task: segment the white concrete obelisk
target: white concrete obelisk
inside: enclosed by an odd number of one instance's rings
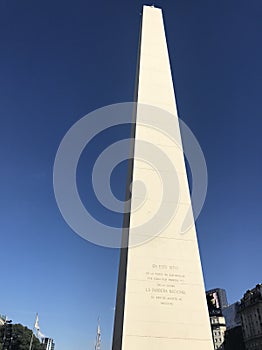
[[[191,202],[184,159],[171,72],[161,9],[144,5],[142,22],[137,89],[137,102],[165,110],[173,116],[171,125],[181,147],[176,147],[162,134],[157,131],[162,125],[149,129],[143,126],[143,117],[139,105],[137,110],[133,159],[128,181],[142,180],[153,188],[153,193],[146,199],[144,216],[138,211],[132,211],[136,198],[136,188],[132,190],[131,211],[125,218],[125,223],[129,228],[129,247],[122,250],[121,254],[113,342],[113,350],[212,350],[213,346],[208,314],[201,266],[194,222],[186,234],[182,235],[179,230],[186,210],[191,207]],[[160,167],[157,171],[142,163],[138,156],[139,146],[138,139],[156,145],[173,163],[177,171],[180,193],[177,213],[154,239],[145,239],[151,232],[143,232],[145,244],[136,245],[137,233],[136,229],[145,218],[160,203],[168,211],[171,201],[161,202],[163,198],[158,180],[159,174],[164,176],[166,169]],[[175,181],[167,184],[172,192]],[[161,214],[157,220],[164,220]]]

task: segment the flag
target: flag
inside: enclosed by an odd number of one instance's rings
[[[46,338],[46,337],[40,330],[36,332],[38,333],[37,334],[38,338],[40,341],[44,338]]]
[[[34,323],[34,327],[38,332],[40,330],[39,323],[38,313],[37,315],[36,313],[35,325]]]
[[[101,332],[99,318],[98,320],[97,332],[96,341],[95,350],[100,350],[101,342]]]

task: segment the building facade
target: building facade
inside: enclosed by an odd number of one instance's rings
[[[214,349],[224,350],[226,348],[224,347],[226,328],[226,323],[225,318],[223,315],[222,310],[228,305],[227,300],[226,291],[223,289],[218,288],[207,291],[206,294],[207,302],[209,314],[211,328],[212,334],[213,339]]]
[[[224,346],[225,350],[246,350],[244,343],[242,330],[242,326],[237,326],[226,330]]]
[[[222,315],[220,316],[210,316],[210,320],[212,333],[214,346],[214,349],[224,350],[225,349],[224,344],[225,339],[226,327],[225,319]]]
[[[42,339],[42,343],[46,345],[46,346],[45,350],[54,350],[55,346],[54,342],[52,338],[48,338],[46,337]]]
[[[227,307],[223,309],[223,316],[225,317],[226,325],[226,329],[225,340],[224,344],[225,350],[245,350],[244,342],[243,337],[242,326],[240,314],[239,312],[240,302],[234,302],[236,303],[232,304]]]
[[[228,305],[227,297],[225,289],[219,288],[215,288],[206,292],[206,295],[211,295],[215,301],[216,305],[217,308],[221,310],[229,306]]]
[[[243,335],[244,340],[245,344],[246,350],[262,350],[262,284],[258,284],[255,288],[246,292],[240,302],[239,311],[241,319]]]
[[[223,309],[223,315],[225,318],[226,322],[227,330],[240,326],[241,326],[241,318],[239,313],[240,303],[241,302],[236,302]]]

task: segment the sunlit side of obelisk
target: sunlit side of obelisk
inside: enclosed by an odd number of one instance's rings
[[[148,198],[147,213],[151,212],[150,208],[159,203],[168,209],[170,202],[161,202],[161,196],[154,170],[142,164],[137,155],[138,145],[136,139],[142,139],[156,145],[171,159],[177,171],[180,187],[180,200],[177,212],[167,226],[153,239],[146,239],[147,232],[144,232],[146,243],[133,247],[136,236],[135,229],[144,219],[139,212],[133,212],[132,208],[136,197],[136,189],[132,190],[131,213],[125,216],[125,222],[129,228],[129,247],[121,251],[113,341],[113,350],[213,350],[213,345],[206,302],[203,278],[195,227],[194,222],[186,234],[181,234],[179,230],[184,213],[191,207],[191,203],[181,139],[180,140],[181,151],[175,148],[153,128],[149,130],[140,125],[141,117],[140,110],[138,105],[136,116],[136,123],[133,162],[129,169],[128,181],[144,180],[148,185],[153,184],[153,195]],[[180,132],[174,91],[161,9],[144,5],[143,11],[140,44],[137,84],[137,102],[163,109],[173,115],[173,121],[174,133],[180,136]],[[165,171],[159,167],[158,175]],[[172,191],[172,180],[168,185]],[[160,222],[163,217],[159,216]]]

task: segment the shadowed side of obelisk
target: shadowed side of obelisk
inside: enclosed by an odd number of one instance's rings
[[[132,118],[132,122],[130,140],[130,146],[126,187],[125,202],[126,200],[125,209],[125,213],[123,219],[122,246],[120,250],[120,255],[118,276],[118,280],[116,301],[114,323],[113,337],[112,350],[120,350],[122,347],[123,323],[124,317],[125,293],[126,289],[126,272],[127,268],[128,248],[130,217],[131,203],[130,201],[132,194],[130,190],[132,184],[133,178],[134,155],[136,122],[137,107],[135,103]],[[137,101],[140,60],[140,49],[141,33],[142,21],[141,23],[140,30],[137,62],[136,77],[134,97],[134,101]]]

